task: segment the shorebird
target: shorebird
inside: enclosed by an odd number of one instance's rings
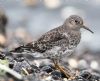
[[[70,77],[70,75],[66,72],[65,72],[63,68],[58,65],[59,61],[64,54],[68,55],[72,53],[73,53],[74,50],[80,42],[81,37],[81,33],[80,29],[83,28],[91,32],[92,33],[94,32],[92,31],[87,27],[84,24],[83,20],[80,16],[76,15],[72,15],[68,17],[62,25],[49,31],[41,36],[40,38],[35,41],[31,43],[29,43],[26,45],[15,49],[15,50],[19,50],[22,51],[27,50],[40,53],[43,54],[44,57],[50,58],[58,69],[61,69],[59,70],[65,73],[66,77]]]

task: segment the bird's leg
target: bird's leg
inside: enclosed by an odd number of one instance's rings
[[[73,74],[70,73],[68,67],[67,69],[62,66],[61,67],[58,63],[58,60],[56,59],[57,60],[53,59],[53,63],[54,63],[56,69],[60,70],[61,72],[65,74],[65,76],[69,79],[73,79],[73,77],[74,79]]]

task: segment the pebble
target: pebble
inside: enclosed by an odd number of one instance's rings
[[[52,65],[43,65],[45,66],[40,66],[40,68],[41,70],[46,72],[49,73],[53,71],[54,69]]]
[[[61,76],[61,72],[60,72],[56,70],[51,73],[52,77],[54,80],[58,80],[61,79],[62,75]]]

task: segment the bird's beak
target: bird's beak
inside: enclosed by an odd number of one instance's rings
[[[83,25],[82,28],[83,28],[91,32],[91,33],[95,33],[87,27]]]

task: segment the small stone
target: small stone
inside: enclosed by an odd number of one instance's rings
[[[49,73],[53,71],[53,69],[52,65],[47,65],[43,66],[40,66],[41,70],[46,72]]]
[[[61,79],[61,73],[58,71],[53,71],[51,74],[53,79],[57,80]]]
[[[23,57],[17,57],[19,58],[15,58],[15,59],[17,62],[21,62],[25,60]]]
[[[68,79],[66,78],[62,79],[65,81],[68,81]]]
[[[0,59],[3,60],[5,59],[5,54],[0,54]]]
[[[92,74],[88,73],[90,72],[84,71],[79,75],[82,77],[86,79],[87,79],[91,78]]]
[[[32,70],[35,72],[39,72],[40,70],[37,66],[33,65],[31,65]]]
[[[13,69],[14,63],[10,62],[9,67],[9,68]]]
[[[100,76],[95,75],[91,75],[93,76],[88,80],[93,81],[100,81]]]
[[[29,74],[31,74],[35,71],[31,68],[26,68],[26,70],[27,70]]]

